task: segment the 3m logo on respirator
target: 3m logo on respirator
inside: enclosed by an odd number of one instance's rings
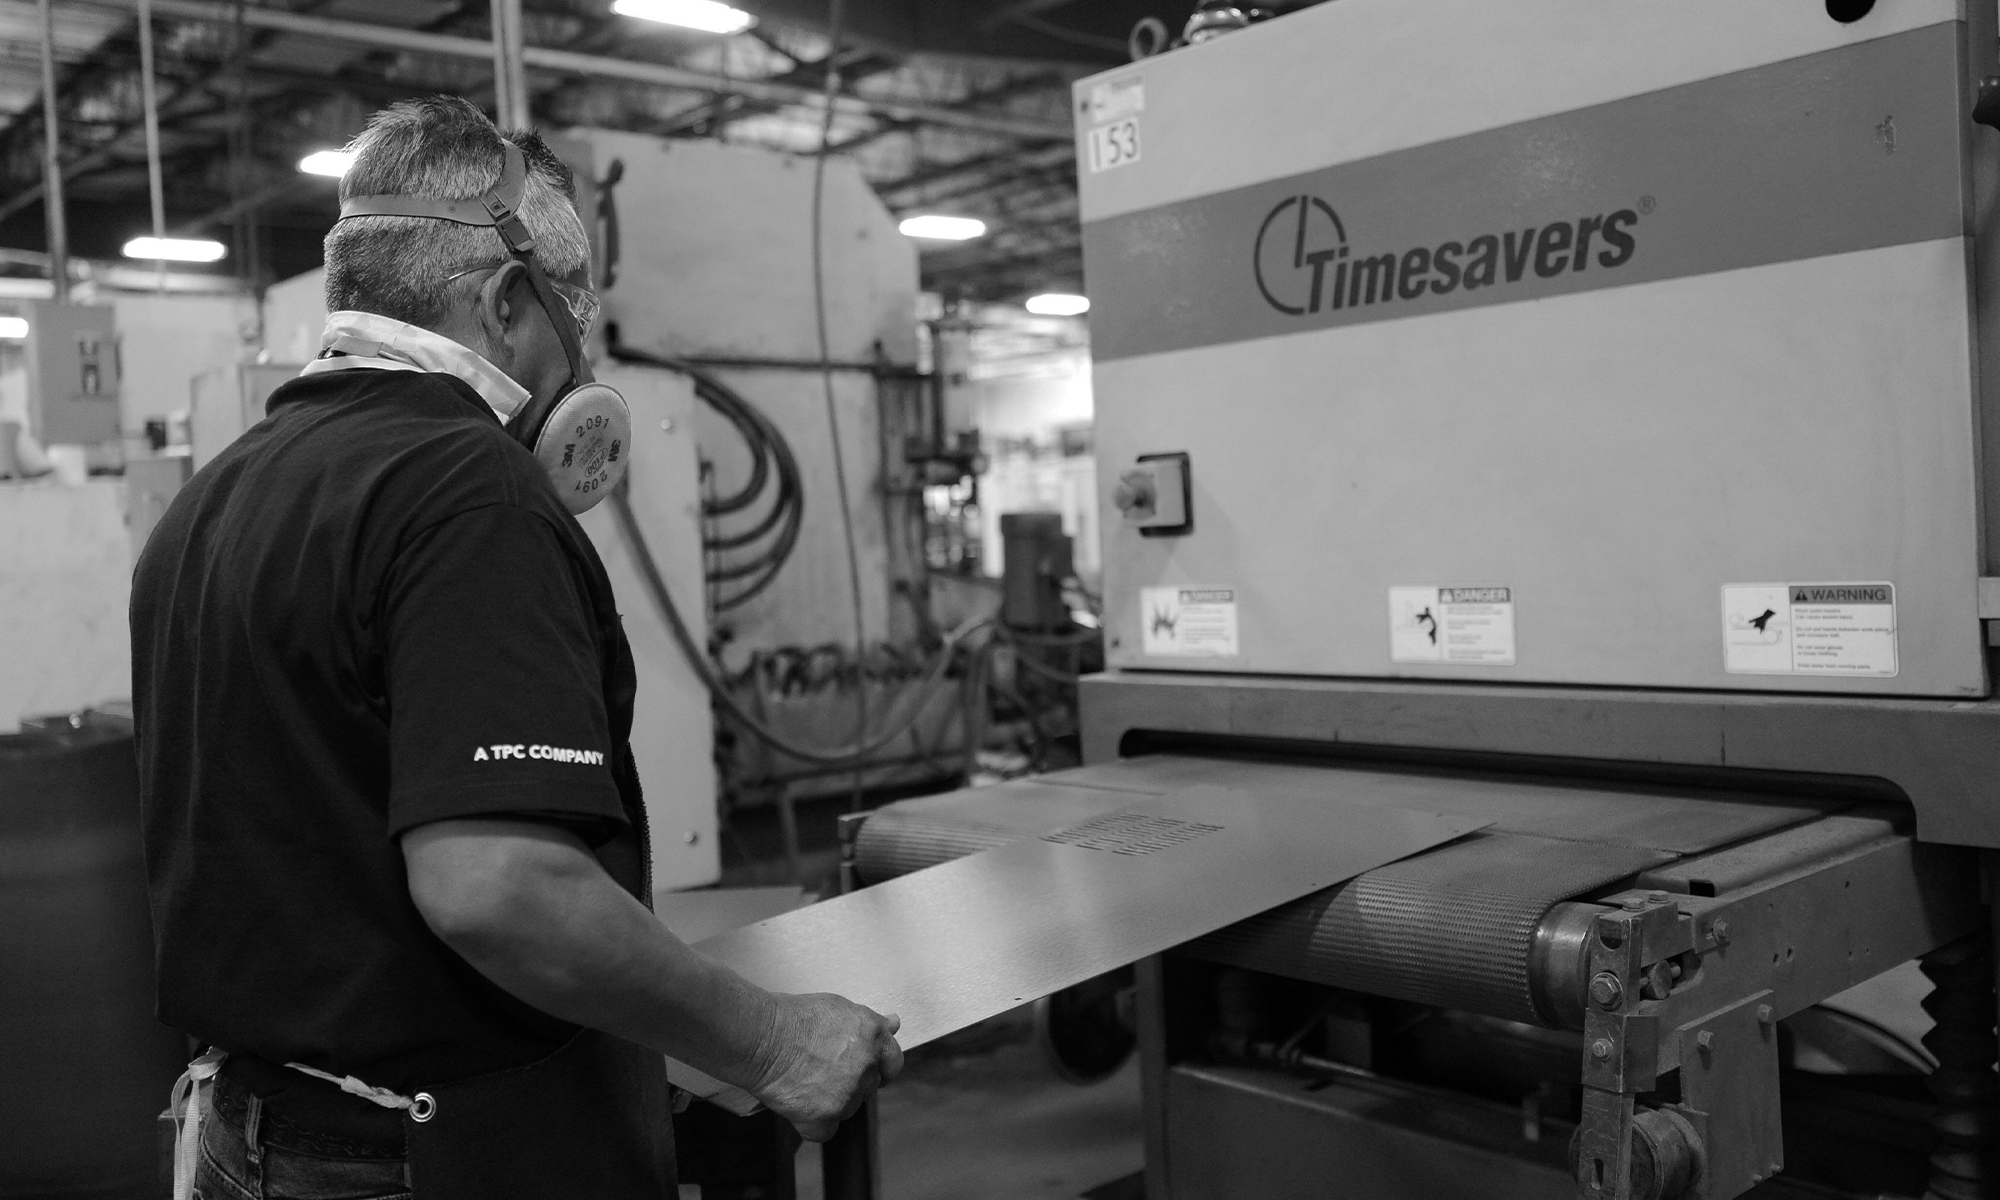
[[[1630,261],[1638,248],[1635,230],[1641,211],[1626,209],[1394,251],[1373,252],[1350,245],[1349,231],[1335,209],[1321,197],[1303,194],[1283,198],[1262,220],[1253,247],[1253,269],[1261,296],[1276,311],[1295,316],[1403,302],[1591,270],[1613,270]],[[1640,206],[1650,211],[1650,196]]]
[[[539,760],[582,765],[603,765],[605,757],[604,752],[553,747],[547,745],[507,744],[476,747],[473,757],[474,762],[518,760]]]

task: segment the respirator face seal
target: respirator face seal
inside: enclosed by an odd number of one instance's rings
[[[363,216],[411,216],[496,229],[513,258],[523,264],[538,303],[556,331],[570,366],[570,385],[545,401],[530,400],[506,425],[509,434],[529,450],[544,469],[569,512],[580,515],[600,501],[622,478],[628,464],[632,420],[628,403],[614,387],[594,381],[580,344],[596,314],[596,297],[584,290],[559,291],[534,260],[535,241],[518,215],[527,175],[525,156],[517,146],[505,141],[502,176],[495,188],[476,200],[447,201],[405,196],[363,196],[343,201],[339,219]]]

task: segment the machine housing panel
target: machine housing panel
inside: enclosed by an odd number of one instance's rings
[[[1978,387],[1964,27],[1953,4],[1900,6],[1842,25],[1818,6],[1588,6],[1569,0],[1509,6],[1501,29],[1457,0],[1343,0],[1078,84],[1083,151],[1102,110],[1141,124],[1140,159],[1082,174],[1104,524],[1108,653],[1113,666],[1193,671],[1975,697],[1987,691],[1975,587],[1982,568]],[[1145,453],[1191,453],[1194,531],[1182,538],[1141,538],[1111,503],[1120,474]],[[1504,629],[1463,653],[1430,610],[1397,599],[1412,589],[1473,589],[1504,602]],[[1792,585],[1866,586],[1891,603],[1865,610],[1873,648],[1819,625]],[[1228,631],[1177,653],[1159,634],[1175,596],[1228,604]],[[1217,95],[1321,116],[1224,130],[1212,116]],[[1575,78],[1542,80],[1550,45],[1574,51]],[[1410,652],[1411,622],[1428,618],[1433,657]],[[1741,597],[1798,597],[1765,615]]]

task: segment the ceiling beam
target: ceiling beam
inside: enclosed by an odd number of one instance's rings
[[[61,168],[61,177],[66,183],[117,160],[121,143],[134,134],[143,130],[143,120],[133,119],[125,123],[97,145],[64,163]],[[0,221],[41,200],[46,190],[46,179],[24,189],[0,203]],[[163,111],[171,107],[197,88],[183,84],[163,99],[158,106]]]
[[[1063,186],[1073,197],[1075,189],[1074,163],[1064,162],[975,179],[950,188],[934,192],[926,191],[905,207],[931,208],[971,197],[979,198],[983,207],[1003,206],[1008,194],[1040,187]],[[898,208],[885,198],[885,204]]]
[[[1058,73],[1046,72],[1013,77],[991,88],[975,90],[962,98],[949,102],[957,109],[975,111],[984,106],[1004,101],[1017,95],[1057,86],[1065,83],[1065,77]],[[846,153],[886,136],[910,131],[921,126],[921,120],[889,121],[830,146],[827,153]]]
[[[658,125],[655,131],[663,136],[701,130],[712,130],[715,122],[724,124],[769,112],[784,105],[770,102],[746,102],[744,97],[725,94],[695,105]],[[878,55],[867,53],[848,57],[838,65],[842,86],[848,86],[862,78],[894,69],[900,65],[897,61]],[[762,82],[787,84],[824,89],[827,63],[822,59],[796,63],[793,67],[777,75],[763,77]]]
[[[151,8],[158,17],[226,24],[235,23],[398,51],[491,61],[489,41],[203,0],[152,0]],[[821,108],[825,102],[821,92],[809,87],[756,80],[720,78],[714,74],[665,64],[586,54],[531,45],[522,54],[526,65],[546,71],[613,79],[707,93],[726,92],[765,102]],[[833,101],[835,110],[878,119],[910,120],[1033,141],[1071,142],[1074,133],[1068,126],[1014,117],[966,112],[944,106],[840,96]],[[139,0],[88,0],[93,4],[134,12]]]
[[[184,223],[179,227],[180,236],[186,236],[200,233],[215,225],[232,224],[244,215],[255,212],[274,202],[313,190],[327,191],[327,181],[302,176],[281,179],[199,217]],[[327,207],[330,215],[333,207],[330,203]]]
[[[1004,172],[1005,178],[1014,178],[1033,172],[1074,165],[1074,147],[1063,144],[1025,154],[1011,152],[985,155],[932,165],[899,179],[879,181],[874,184],[875,190],[893,210],[901,205],[891,197],[980,171]],[[926,195],[909,203],[930,203],[980,189],[995,180],[983,179],[940,196]]]

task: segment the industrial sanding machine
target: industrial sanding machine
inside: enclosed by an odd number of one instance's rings
[[[2000,443],[1993,217],[2000,168],[1993,4],[1981,1],[1334,0],[1081,81],[1075,94],[1104,533],[1106,672],[1081,683],[1084,768],[899,804],[849,821],[849,867],[864,894],[1199,791],[1318,813],[1309,837],[1330,856],[1387,809],[1437,814],[1478,828],[1145,957],[1125,1011],[1143,1063],[1147,1195],[1154,1200],[1316,1197],[1632,1198],[1988,1194],[1997,1053],[1986,850],[2000,846],[2000,705],[1991,699],[1987,621],[2000,615],[2000,493],[1981,464]],[[1922,1039],[1823,1002],[1915,959],[1933,1027]],[[1259,872],[1254,859],[1203,870],[1193,857],[1152,885],[1197,899]],[[1120,843],[1111,858],[1183,849]]]

